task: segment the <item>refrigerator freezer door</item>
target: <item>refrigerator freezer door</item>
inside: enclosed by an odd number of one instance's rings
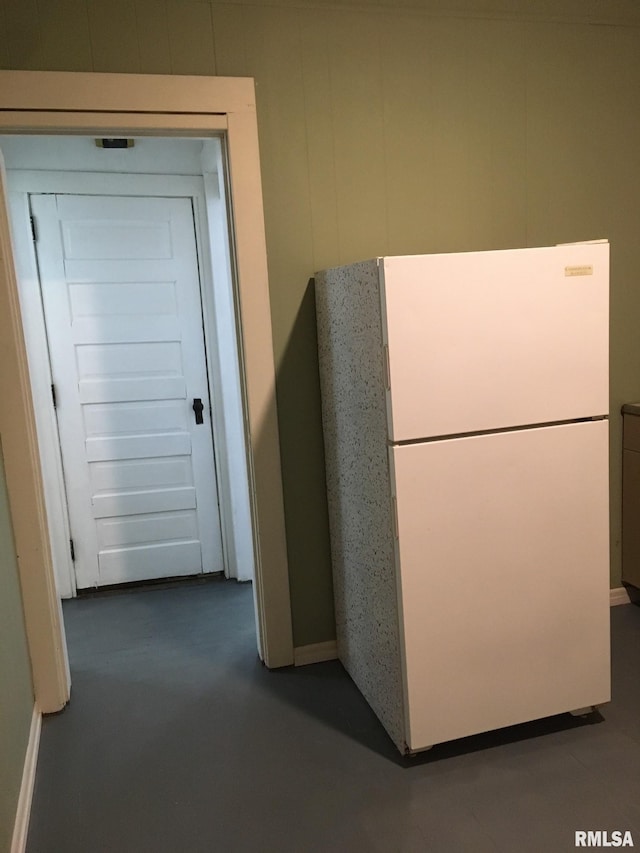
[[[383,332],[388,349],[390,388],[387,396],[390,438],[394,442],[574,419],[608,413],[608,243],[533,249],[386,258],[381,260]]]
[[[610,697],[608,565],[608,422],[597,421],[445,440],[390,448],[397,500],[400,619],[404,629],[405,699],[409,747],[413,750],[457,738],[608,701]]]

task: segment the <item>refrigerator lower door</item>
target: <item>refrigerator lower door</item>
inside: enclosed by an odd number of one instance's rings
[[[421,750],[432,744],[609,701],[610,695],[608,489],[608,421],[602,420],[392,447],[390,451],[398,518],[397,552],[401,634],[403,638],[407,743],[410,750]]]

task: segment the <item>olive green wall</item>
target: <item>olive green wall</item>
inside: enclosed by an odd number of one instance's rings
[[[0,64],[7,68],[236,75],[256,77],[278,392],[295,639],[296,646],[332,638],[333,626],[313,300],[308,278],[319,268],[382,254],[519,247],[608,236],[612,245],[612,586],[620,584],[620,402],[640,397],[640,290],[638,286],[640,215],[640,13],[634,0],[448,0],[427,0],[349,3],[345,0],[281,0],[223,3],[179,0],[4,0],[0,17]]]
[[[21,598],[13,538],[5,485],[3,460],[0,447],[0,853],[9,853],[33,709],[33,696],[30,664],[28,655]]]

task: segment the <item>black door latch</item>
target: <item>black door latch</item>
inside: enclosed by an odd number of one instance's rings
[[[203,410],[204,406],[201,398],[194,398],[192,407],[195,414],[195,424],[203,424]]]

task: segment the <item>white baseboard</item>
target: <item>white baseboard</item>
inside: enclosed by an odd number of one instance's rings
[[[294,648],[294,666],[301,666],[336,659],[338,658],[337,647],[336,640],[313,644],[311,644]],[[631,599],[625,587],[610,589],[610,606],[613,606],[630,603]]]
[[[627,604],[631,602],[631,598],[625,586],[616,588],[610,589],[610,606],[614,606],[623,604]]]
[[[22,781],[19,796],[10,853],[25,853],[34,787],[41,729],[41,714],[34,704],[28,743],[24,763]]]
[[[338,657],[336,640],[302,646],[294,648],[294,666],[300,666],[332,660]]]
[[[300,666],[321,662],[338,658],[337,647],[336,640],[320,643],[307,645],[294,648],[294,666]],[[631,603],[631,599],[626,588],[621,586],[621,587],[610,589],[610,606],[614,606]]]

